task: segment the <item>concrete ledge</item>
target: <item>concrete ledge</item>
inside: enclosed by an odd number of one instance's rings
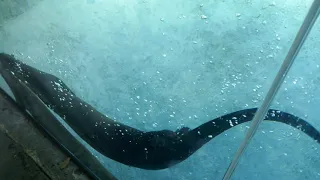
[[[1,130],[0,135],[0,167],[6,167],[4,168],[0,168],[0,178],[3,179],[13,179],[17,180],[21,179],[30,180],[48,180],[50,179],[34,161],[24,152],[23,148],[4,133]],[[5,128],[1,128],[2,130]]]
[[[57,145],[47,138],[42,131],[34,125],[30,119],[13,103],[12,99],[1,91],[0,94],[0,159],[0,179],[38,179],[51,179],[56,180],[60,179],[73,180],[88,180],[89,178],[65,153],[59,149]]]

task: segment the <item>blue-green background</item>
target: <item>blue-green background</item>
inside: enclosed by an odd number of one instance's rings
[[[26,1],[14,4],[15,1],[3,0],[0,4],[0,21],[0,51],[12,53],[25,62],[42,70],[59,76],[80,96],[105,114],[131,126],[144,130],[176,129],[180,124],[193,128],[209,120],[229,112],[260,105],[294,38],[312,1],[290,0],[263,1],[243,0],[196,0],[192,1],[180,0],[116,0],[41,0]],[[264,121],[238,166],[233,178],[241,180],[254,179],[279,179],[283,180],[320,179],[319,145],[304,134],[286,125]],[[202,180],[221,179],[245,134],[247,124],[232,129],[214,139],[185,161],[169,169],[158,171],[148,171],[125,166],[103,157],[93,151],[118,179],[160,180],[164,179],[181,180]],[[302,117],[320,130],[319,108],[320,58],[320,22],[317,21],[272,106]],[[9,7],[21,7],[15,12],[4,11]]]

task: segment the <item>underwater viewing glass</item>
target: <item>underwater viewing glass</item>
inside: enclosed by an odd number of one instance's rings
[[[15,104],[37,125],[44,130],[52,142],[56,142],[61,150],[92,179],[110,180],[121,179],[158,180],[167,179],[171,180],[252,179],[266,180],[274,178],[283,180],[302,179],[316,179],[320,177],[320,163],[318,159],[320,138],[320,123],[318,115],[320,104],[319,90],[320,78],[320,24],[316,22],[320,11],[320,0],[230,1],[201,1],[167,0],[157,1],[135,0],[130,1],[80,0],[5,0],[0,2],[0,98],[10,96]],[[38,161],[49,171],[52,166],[39,157]],[[72,175],[75,180],[79,177]]]

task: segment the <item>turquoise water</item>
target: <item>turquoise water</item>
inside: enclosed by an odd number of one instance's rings
[[[229,112],[260,105],[299,28],[311,2],[294,0],[253,2],[248,0],[236,2],[227,0],[223,1],[152,1],[126,0],[113,1],[101,0],[80,1],[44,0],[24,13],[2,24],[0,50],[14,54],[23,61],[42,70],[59,76],[80,96],[105,114],[131,126],[144,130],[176,129],[178,126],[185,125],[193,128],[209,120]],[[300,132],[282,124],[266,122],[262,124],[245,155],[238,166],[233,179],[320,179],[319,145]],[[221,179],[246,132],[247,124],[231,129],[213,140],[184,162],[169,169],[158,171],[148,171],[125,166],[103,157],[93,151],[118,179],[155,179],[187,180],[192,179]],[[320,76],[319,59],[319,23],[316,24],[271,107],[301,116],[320,130],[320,124],[317,113],[320,101],[318,97]]]

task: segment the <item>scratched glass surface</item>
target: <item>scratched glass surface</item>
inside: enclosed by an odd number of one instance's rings
[[[144,131],[152,131],[165,129],[174,130],[182,126],[194,128],[212,119],[235,111],[259,106],[283,60],[297,31],[309,7],[311,1],[288,0],[266,1],[201,1],[165,0],[161,1],[123,0],[118,1],[96,0],[81,1],[73,0],[39,1],[33,0],[29,8],[22,14],[18,13],[12,18],[1,17],[0,36],[0,50],[8,53],[12,53],[19,59],[32,66],[60,77],[77,95],[111,118]],[[272,178],[289,179],[296,177],[307,179],[315,179],[317,162],[307,159],[315,159],[318,152],[310,138],[279,123],[263,122],[248,151],[237,168],[235,179],[268,179]],[[235,127],[217,136],[185,161],[168,169],[153,171],[134,168],[116,162],[104,157],[88,146],[96,157],[119,179],[161,180],[166,179],[178,180],[185,179],[221,179],[245,134],[249,122]],[[316,117],[316,73],[317,69],[316,42],[318,25],[314,30],[304,49],[272,107],[296,114],[319,127]],[[230,122],[231,127],[236,125]]]
[[[260,127],[244,155],[235,172],[233,178],[238,179],[271,179],[276,177],[278,179],[320,179],[320,163],[319,159],[320,147],[319,143],[305,133],[302,132],[303,126],[294,126],[295,128],[282,123],[266,122],[262,122]],[[315,24],[283,83],[271,106],[272,109],[278,109],[294,115],[308,122],[312,126],[318,130],[320,129],[320,123],[318,114],[318,108],[320,104],[320,100],[318,96],[319,91],[320,53],[318,50],[320,46],[319,39],[320,22],[318,19]],[[312,2],[312,1],[299,5],[295,4],[290,5],[285,8],[288,13],[292,12],[293,16],[287,16],[286,20],[278,18],[282,22],[273,28],[276,35],[270,42],[274,42],[269,45],[270,51],[275,59],[284,59],[289,48],[282,43],[291,44],[295,35],[298,30],[297,28],[305,16]],[[270,68],[279,69],[280,61],[272,61],[265,62]],[[267,86],[270,86],[272,78],[275,78],[273,73],[266,82]],[[268,92],[255,89],[256,94],[264,95]],[[277,18],[272,23],[277,24]],[[278,116],[276,112],[271,116]],[[291,29],[294,31],[287,31]],[[306,130],[307,133],[311,131]],[[245,176],[243,172],[246,172]]]

